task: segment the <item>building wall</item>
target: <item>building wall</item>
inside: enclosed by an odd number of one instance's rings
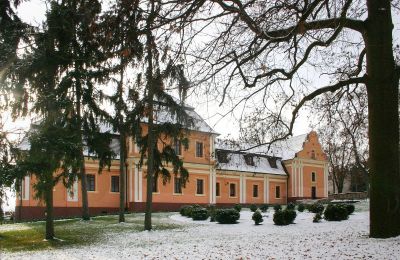
[[[288,194],[289,200],[293,200],[306,198],[307,199],[312,198],[312,187],[316,187],[316,198],[324,198],[328,197],[328,165],[326,156],[318,139],[317,132],[311,131],[304,143],[302,150],[296,153],[296,157],[292,159],[284,161],[284,163],[289,175],[288,184]],[[313,171],[316,175],[315,183],[311,181],[311,175]]]
[[[215,169],[215,162],[212,157],[213,151],[213,135],[194,131],[188,134],[189,146],[187,150],[182,148],[182,158],[190,176],[186,187],[182,188],[182,194],[174,194],[174,174],[171,175],[171,180],[164,185],[161,179],[158,180],[158,192],[153,194],[153,210],[175,210],[185,204],[200,204],[204,205],[214,203],[224,206],[236,204],[286,204],[288,200],[295,198],[311,198],[311,187],[315,186],[317,190],[317,198],[327,197],[327,164],[316,136],[310,135],[309,141],[304,144],[304,149],[298,153],[298,157],[284,162],[289,176],[282,176],[270,174],[256,174],[248,172],[238,172],[220,171]],[[88,193],[90,213],[118,212],[119,204],[119,193],[111,192],[111,176],[119,174],[119,161],[114,161],[110,169],[104,169],[102,173],[98,174],[98,161],[86,160],[86,173],[95,175],[95,191]],[[146,200],[146,167],[138,169],[139,153],[137,146],[129,138],[129,153],[127,175],[127,204],[130,211],[143,211]],[[77,199],[71,199],[62,183],[57,184],[54,190],[54,205],[56,209],[56,216],[77,215],[81,214],[81,191],[80,182],[77,182]],[[43,207],[40,201],[33,198],[34,193],[32,185],[36,182],[33,175],[28,182],[29,198],[22,200],[21,214],[45,217]],[[204,179],[204,195],[196,194],[196,179]],[[196,142],[203,142],[203,157],[195,157]],[[230,183],[234,183],[236,187],[236,193],[232,198],[229,193]],[[220,196],[216,196],[215,182],[220,183]],[[258,185],[258,197],[253,197],[253,185]],[[316,172],[316,182],[311,182],[311,172]],[[280,198],[276,196],[277,186],[280,190]],[[315,159],[310,155],[314,149]],[[21,206],[18,199],[16,205]]]

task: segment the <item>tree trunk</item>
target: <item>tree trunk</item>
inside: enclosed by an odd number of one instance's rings
[[[53,209],[53,185],[48,185],[48,187],[46,187],[45,195],[46,211],[46,234],[45,236],[46,240],[50,240],[54,239],[55,234],[54,233],[54,228]]]
[[[82,95],[81,90],[80,79],[76,77],[76,107],[77,127],[76,132],[78,130],[80,143],[79,144],[79,159],[81,184],[82,202],[82,220],[90,220],[90,217],[88,203],[87,184],[87,180],[85,166],[84,150],[83,145],[82,124],[81,105]]]
[[[368,18],[366,21],[366,30],[364,35],[367,54],[367,71],[368,79],[367,83],[369,118],[369,143],[370,151],[369,162],[371,186],[370,195],[370,237],[383,238],[392,237],[400,235],[400,182],[399,159],[399,135],[398,78],[396,66],[394,61],[392,43],[392,32],[393,26],[392,22],[390,1],[378,0],[367,0],[368,14]]]
[[[125,184],[126,176],[126,139],[124,131],[121,131],[120,134],[120,187],[120,201],[119,218],[119,222],[125,222],[125,214],[124,216],[125,210],[125,205],[126,197],[125,199],[126,189],[126,182]]]
[[[147,175],[146,177],[147,181],[146,202],[145,217],[145,221],[144,225],[146,230],[152,230],[152,221],[151,217],[152,213],[152,196],[154,177],[154,150],[156,146],[156,138],[154,130],[153,118],[154,110],[154,93],[155,91],[153,71],[153,54],[152,50],[154,42],[151,27],[155,17],[154,8],[155,4],[154,1],[151,1],[151,9],[148,17],[146,23],[146,43],[147,57],[146,57],[148,65],[146,73],[148,94],[148,106],[149,111],[148,116],[148,148],[147,155],[148,153],[147,166]]]

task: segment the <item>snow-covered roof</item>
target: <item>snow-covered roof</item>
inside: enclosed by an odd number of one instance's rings
[[[303,149],[303,145],[307,138],[308,134],[303,134],[296,136],[292,137],[285,140],[275,142],[269,147],[266,145],[257,146],[256,144],[243,143],[233,140],[217,140],[216,145],[216,149],[234,150],[239,151],[241,150],[250,153],[260,154],[264,155],[268,155],[282,158],[284,160],[292,159],[297,155],[295,154]]]
[[[286,175],[286,173],[279,158],[262,155],[246,153],[242,153],[233,151],[223,150],[217,150],[217,169],[221,170],[232,171],[246,172],[266,174]],[[252,157],[253,164],[249,164],[245,157],[247,156]],[[225,153],[225,159],[221,159],[220,153]],[[271,161],[275,161],[276,167],[271,166]]]

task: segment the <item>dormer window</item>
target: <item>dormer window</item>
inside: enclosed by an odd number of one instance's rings
[[[247,165],[254,166],[254,159],[252,155],[244,155],[244,158]]]
[[[217,159],[219,163],[228,163],[229,161],[228,157],[228,153],[225,151],[217,151]]]
[[[277,166],[277,162],[276,158],[268,158],[268,161],[271,167],[274,168],[279,168]]]

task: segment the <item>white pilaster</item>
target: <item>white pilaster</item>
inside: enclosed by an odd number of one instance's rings
[[[240,203],[243,203],[243,174],[240,174],[239,189],[239,197]]]
[[[267,203],[267,189],[268,191],[267,184],[267,175],[264,175],[264,183],[263,181],[264,185],[263,183],[264,188],[264,192],[263,203]]]
[[[293,163],[293,167],[292,180],[292,187],[293,197],[297,197],[297,191],[296,178],[298,170],[297,160],[296,162],[294,159]]]
[[[142,169],[139,169],[138,179],[138,183],[139,197],[138,195],[139,199],[139,202],[143,202],[143,175]]]
[[[246,197],[247,195],[247,186],[246,177],[247,176],[243,175],[243,203],[246,203],[247,199]]]
[[[129,196],[129,202],[133,202],[134,200],[133,201],[135,187],[133,181],[133,166],[134,168],[132,161],[130,161],[128,165],[129,169],[128,183],[127,187]],[[130,143],[131,145],[131,142]]]
[[[325,163],[324,168],[324,185],[325,189],[324,190],[324,196],[327,197],[328,197],[328,165],[329,164]]]
[[[213,204],[213,200],[215,191],[215,186],[213,174],[213,170],[211,166],[210,168],[209,181],[209,203],[212,204]]]
[[[23,182],[24,186],[24,192],[23,196],[24,195],[22,199],[25,200],[29,200],[30,196],[30,175],[27,176],[26,175]]]
[[[266,176],[266,203],[270,203],[269,191],[270,191],[269,176]]]
[[[300,162],[300,173],[299,171],[300,178],[299,176],[300,180],[300,185],[299,183],[300,187],[299,188],[300,192],[299,196],[302,197],[304,196],[304,184],[303,186],[304,177],[303,168],[304,170],[303,163],[304,162]]]
[[[139,201],[139,171],[137,167],[137,165],[135,165],[134,168],[134,183],[133,187],[134,193],[134,201],[137,202]]]

